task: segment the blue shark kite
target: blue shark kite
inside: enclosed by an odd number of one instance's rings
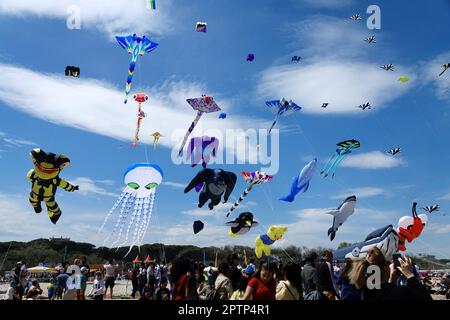
[[[155,49],[158,45],[157,43],[153,42],[145,37],[146,36],[139,37],[134,34],[127,36],[116,36],[116,39],[122,48],[126,49],[129,54],[131,54],[131,60],[128,71],[128,76],[126,81],[125,94],[126,94],[125,98],[124,103],[127,103],[128,97],[131,90],[131,86],[133,75],[135,68],[137,59],[139,55],[142,56],[146,53],[149,53]]]
[[[310,181],[314,173],[315,167],[316,167],[317,159],[314,159],[305,166],[304,166],[302,170],[298,176],[294,178],[291,187],[290,194],[286,196],[278,199],[283,201],[292,202],[297,194],[301,191],[305,192],[308,190]]]
[[[278,120],[279,117],[283,115],[285,116],[294,112],[301,110],[302,108],[293,102],[292,100],[288,101],[283,98],[279,100],[266,101],[266,105],[270,108],[275,107],[277,108],[277,112],[274,120],[269,130],[270,135],[271,131],[275,125]]]
[[[337,167],[346,156],[350,154],[352,149],[355,149],[360,147],[360,142],[356,140],[352,139],[353,140],[349,140],[343,141],[337,144],[338,148],[336,150],[336,154],[330,158],[321,172],[321,174],[324,178],[327,177],[331,172],[333,178]]]

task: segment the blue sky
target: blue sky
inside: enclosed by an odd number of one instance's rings
[[[252,244],[255,237],[271,224],[286,224],[290,229],[278,246],[295,245],[336,247],[342,241],[354,242],[363,240],[370,231],[388,224],[396,225],[399,218],[410,213],[412,202],[417,201],[420,207],[439,203],[442,211],[431,214],[421,238],[407,246],[410,252],[450,257],[450,182],[448,175],[450,124],[450,71],[438,78],[442,64],[450,62],[450,47],[444,39],[450,39],[450,1],[437,0],[425,5],[412,4],[408,1],[351,1],[312,0],[214,1],[157,1],[157,11],[147,11],[144,0],[111,0],[107,7],[98,1],[48,0],[41,2],[5,0],[0,4],[0,162],[3,168],[0,172],[0,241],[33,239],[39,237],[64,236],[101,245],[106,234],[96,232],[123,187],[122,173],[131,164],[148,160],[163,167],[165,184],[158,187],[156,209],[144,241],[202,245]],[[217,114],[204,115],[197,132],[203,129],[266,129],[274,117],[264,104],[265,100],[286,97],[304,107],[301,111],[279,121],[279,169],[271,183],[255,187],[238,211],[252,210],[262,225],[241,238],[231,239],[226,236],[225,213],[246,186],[240,176],[229,203],[212,210],[196,208],[197,194],[183,194],[183,188],[198,171],[187,165],[174,165],[170,154],[179,141],[171,139],[173,132],[186,130],[195,115],[185,100],[205,93],[213,95],[228,117],[224,120],[217,119]],[[29,184],[25,177],[32,164],[27,154],[35,146],[71,157],[72,166],[61,173],[61,177],[80,185],[80,191],[72,194],[59,190],[57,197],[64,214],[55,227],[44,214],[36,215],[28,203]],[[123,94],[129,57],[114,40],[114,35],[142,33],[160,44],[156,50],[138,60],[132,92],[145,92],[151,98],[143,105],[147,116],[141,128],[142,143],[135,149],[130,148],[136,117],[135,101],[123,105]],[[319,169],[334,152],[336,142],[357,138],[362,144],[338,170],[335,178],[322,179],[317,172],[307,192],[290,204],[276,200],[289,191],[292,178],[314,157],[319,158]],[[339,230],[333,243],[325,236],[333,218],[323,213],[353,194],[358,197],[356,211]],[[76,3],[81,9],[81,30],[70,30],[66,28],[67,8]],[[381,8],[381,30],[368,30],[366,9],[373,3]],[[258,170],[261,166],[249,164],[218,165],[213,166],[236,172]],[[63,77],[66,64],[81,67],[81,79]],[[192,232],[192,222],[198,218],[206,223],[206,229],[195,236]],[[156,130],[164,135],[156,151],[151,149],[151,135]],[[194,28],[196,21],[208,22],[208,33],[195,33]],[[362,111],[354,107],[369,100],[373,110]],[[384,152],[399,146],[403,152],[394,158]],[[386,72],[379,67],[390,62],[396,66],[395,72]],[[369,46],[363,39],[374,34],[378,43]],[[402,75],[409,75],[410,81],[404,85],[396,80]],[[355,23],[349,17],[357,12],[364,20]],[[299,63],[290,63],[293,55],[303,56]],[[254,62],[246,62],[247,53],[255,53]],[[327,109],[319,108],[324,101],[330,103]]]

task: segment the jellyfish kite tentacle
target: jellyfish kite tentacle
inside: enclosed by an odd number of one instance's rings
[[[146,220],[144,231],[141,237],[140,242],[142,242],[150,224],[151,218],[155,200],[156,194],[155,192],[150,195],[150,201],[149,206],[147,210],[147,222]]]
[[[143,207],[143,198],[137,198],[136,203],[137,208],[135,216],[134,229],[134,231],[131,243],[128,251],[124,257],[125,257],[129,254],[136,243],[136,240],[138,236],[139,226],[140,228],[140,223]],[[134,226],[130,224],[131,228]]]
[[[138,236],[137,242],[140,244],[142,244],[144,236],[148,227],[149,215],[150,209],[149,211],[150,205],[150,201],[151,203],[150,196],[151,198],[153,193],[152,192],[149,196],[144,199],[144,203],[143,212],[144,213]]]
[[[122,232],[123,224],[123,222],[121,226],[121,223],[125,217],[126,220],[126,216],[128,212],[128,208],[130,199],[130,194],[128,193],[126,193],[123,199],[119,215],[119,217],[114,227],[112,232],[108,235],[108,237],[104,239],[103,246],[104,246],[106,242],[110,237],[111,235],[115,234],[116,230],[120,225],[120,229],[119,238]]]
[[[121,213],[115,227],[119,227],[119,230],[118,235],[116,239],[111,246],[115,247],[116,244],[120,242],[123,232],[125,226],[129,216],[132,210],[132,207],[135,200],[135,197],[131,195],[130,194],[127,203],[122,206]],[[118,246],[117,249],[119,248]]]
[[[130,221],[128,223],[127,229],[126,231],[125,240],[118,246],[116,251],[122,246],[126,244],[129,238],[130,231],[133,225],[137,215],[137,211],[139,210],[139,206],[138,202],[135,202],[134,208],[132,213]]]
[[[110,210],[106,217],[105,218],[103,223],[99,229],[98,232],[102,231],[108,220],[112,214],[115,209],[126,199],[127,193],[124,191],[123,191],[119,198]]]

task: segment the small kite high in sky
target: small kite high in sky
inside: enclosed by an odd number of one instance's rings
[[[247,61],[249,61],[250,62],[254,60],[255,58],[254,54],[253,53],[249,53],[247,56],[246,62]]]
[[[291,62],[298,62],[303,58],[300,56],[293,56],[291,60]]]
[[[242,171],[242,176],[248,184],[242,195],[239,197],[233,205],[228,212],[226,216],[228,217],[240,204],[250,192],[254,185],[258,184],[262,184],[271,181],[273,177],[269,175],[268,175],[264,172],[257,171],[253,172],[246,172]]]
[[[330,158],[326,164],[320,174],[325,178],[332,172],[332,177],[334,177],[336,169],[343,159],[350,154],[352,150],[360,147],[360,142],[356,140],[352,139],[353,140],[349,140],[343,141],[337,144],[338,148],[336,150],[336,154]]]
[[[393,64],[385,64],[387,65],[382,65],[384,66],[380,67],[387,71],[394,71],[395,68]]]
[[[353,21],[358,21],[362,20],[361,15],[359,14],[355,14],[351,16],[350,19],[355,20]]]
[[[203,230],[204,228],[204,223],[202,221],[198,220],[193,222],[193,228],[194,234],[196,234]]]
[[[116,243],[121,243],[116,247],[118,248],[128,243],[131,229],[134,229],[129,250],[126,256],[130,252],[134,245],[140,245],[150,224],[153,209],[155,201],[156,189],[161,184],[163,177],[163,171],[158,165],[146,163],[138,163],[127,168],[124,174],[124,178],[125,188],[120,196],[107,215],[102,225],[99,230],[99,232],[104,228],[109,218],[117,207],[121,206],[119,217],[110,235],[105,239],[104,244],[112,234],[117,238],[110,247],[115,247]],[[125,230],[126,225],[126,233],[123,239],[123,234]]]
[[[435,205],[431,206],[423,207],[422,209],[428,212],[429,213],[431,213],[435,211],[439,211],[440,210],[440,206],[438,205]]]
[[[138,116],[137,123],[135,133],[132,145],[132,148],[136,146],[139,140],[139,133],[142,120],[146,117],[146,114],[142,111],[142,107],[141,104],[146,101],[148,100],[148,96],[142,93],[140,93],[133,96],[133,97],[136,102],[138,102],[138,111],[137,118]]]
[[[150,135],[153,136],[153,149],[156,149],[158,142],[161,136],[162,137],[164,136],[160,133],[157,131]]]
[[[127,103],[129,92],[130,94],[134,71],[135,69],[138,56],[142,56],[146,53],[149,53],[155,49],[158,45],[157,43],[153,42],[144,36],[139,37],[135,34],[127,36],[116,36],[116,39],[122,48],[126,49],[129,54],[131,54],[131,60],[128,71],[128,76],[126,82],[124,103]]]
[[[70,76],[79,78],[80,76],[80,69],[79,67],[71,66],[66,66],[65,73],[66,76]]]
[[[369,102],[368,102],[364,104],[362,104],[356,107],[361,109],[363,110],[370,109],[371,109],[371,106]]]
[[[405,75],[401,76],[400,75],[399,80],[400,82],[405,83],[409,81],[409,77]]]
[[[329,104],[330,103],[323,103],[322,106],[322,108],[327,108]]]
[[[395,155],[401,152],[401,149],[399,148],[395,148],[386,152],[387,153],[393,155]]]
[[[356,196],[352,195],[352,196],[347,197],[337,209],[326,212],[333,216],[333,222],[332,226],[328,231],[328,236],[330,236],[330,241],[334,241],[333,240],[339,227],[347,220],[349,216],[353,214],[355,209],[356,203]]]
[[[196,25],[196,30],[197,32],[201,32],[206,33],[207,31],[207,23],[205,22],[197,22]]]
[[[449,70],[450,66],[450,63],[448,63],[441,66],[445,69],[438,75],[440,76],[446,72],[448,68]]]
[[[210,96],[202,95],[202,97],[189,99],[186,100],[193,109],[197,111],[196,119],[194,119],[184,137],[178,153],[180,157],[183,152],[184,147],[190,135],[203,114],[208,113],[216,112],[221,110],[219,106],[215,103],[214,98]]]
[[[288,101],[283,98],[279,100],[266,101],[266,105],[270,108],[276,112],[275,118],[269,130],[269,135],[277,122],[279,117],[281,116],[285,116],[293,113],[302,109],[302,108],[293,102],[292,100]]]
[[[363,40],[369,43],[369,44],[376,43],[376,41],[375,36],[371,36],[366,38]]]
[[[220,113],[218,118],[221,119],[225,119],[227,116],[227,114],[225,113]]]

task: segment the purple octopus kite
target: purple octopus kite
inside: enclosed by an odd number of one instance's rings
[[[193,137],[190,141],[187,152],[186,161],[193,156],[192,163],[192,167],[195,167],[202,160],[202,167],[205,168],[211,157],[211,155],[215,158],[219,145],[219,140],[215,137],[203,136],[201,137]]]

